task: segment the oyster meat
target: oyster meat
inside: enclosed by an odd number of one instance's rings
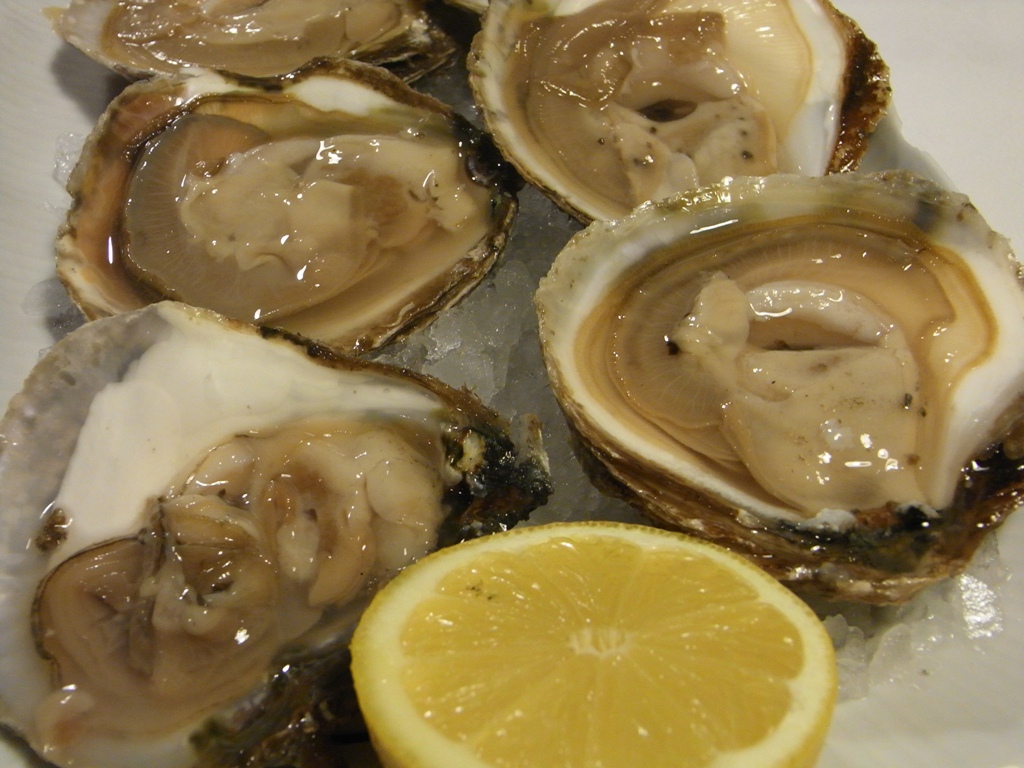
[[[152,301],[168,298],[211,309],[237,319],[280,327],[346,350],[367,350],[425,323],[472,289],[494,264],[505,245],[516,208],[515,177],[486,140],[450,108],[411,89],[379,68],[352,62],[316,65],[283,79],[240,82],[210,71],[153,79],[132,85],[110,105],[87,142],[68,186],[74,200],[58,240],[58,274],[88,319],[138,308]]]
[[[247,77],[267,77],[288,74],[320,58],[350,58],[388,67],[410,81],[444,64],[454,52],[453,42],[433,23],[416,0],[307,0],[298,4],[289,0],[183,0],[72,0],[67,8],[48,11],[55,31],[67,41],[98,62],[134,80],[156,74],[173,74],[191,66],[227,71]]]
[[[992,231],[966,198],[905,173],[878,175],[841,174],[820,178],[785,175],[731,180],[641,208],[618,222],[592,224],[564,248],[536,294],[546,364],[557,396],[601,484],[632,501],[657,522],[714,539],[746,555],[789,584],[836,598],[895,603],[963,567],[984,535],[1016,507],[1024,487],[1021,435],[1024,387],[1024,297],[1020,268],[1005,239]]]
[[[825,0],[787,0],[783,2],[738,2],[734,0],[596,0],[531,3],[524,0],[495,0],[489,5],[469,58],[471,85],[497,143],[525,177],[543,189],[566,210],[583,220],[619,218],[638,204],[732,176],[787,172],[815,175],[854,168],[865,150],[867,138],[888,106],[888,72],[875,47],[855,24]]]
[[[545,460],[537,445],[518,455],[502,421],[470,394],[397,368],[344,358],[180,303],[166,302],[85,325],[55,346],[38,365],[0,423],[0,519],[2,546],[0,604],[5,630],[0,641],[0,704],[3,720],[51,763],[69,766],[177,766],[229,764],[286,764],[297,750],[317,739],[326,696],[338,697],[347,671],[346,642],[360,610],[378,586],[405,565],[437,546],[512,526],[545,500],[549,489]],[[333,715],[323,727],[341,727]]]

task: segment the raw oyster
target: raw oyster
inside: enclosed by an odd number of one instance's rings
[[[967,199],[905,173],[853,174],[812,178],[789,175],[731,180],[641,208],[625,220],[592,224],[564,248],[536,294],[544,356],[555,392],[600,483],[631,500],[655,521],[719,541],[747,556],[793,587],[846,599],[893,603],[962,568],[984,535],[1018,505],[1024,485],[1022,398],[1024,394],[1024,299],[1020,267],[1004,238],[992,232]]]
[[[787,0],[780,2],[625,0],[558,0],[541,4],[518,0],[496,0],[489,5],[469,58],[472,87],[497,145],[524,175],[580,220],[620,218],[638,204],[734,176],[785,172],[815,175],[854,168],[865,150],[867,138],[886,109],[889,96],[888,72],[875,47],[854,23],[824,0]]]
[[[85,325],[55,346],[37,365],[0,425],[0,519],[3,553],[0,563],[0,610],[5,628],[0,641],[0,710],[3,720],[53,764],[80,766],[294,765],[296,751],[323,749],[340,726],[344,689],[347,666],[346,644],[357,614],[380,582],[433,547],[512,526],[545,500],[549,490],[545,459],[537,444],[519,456],[500,419],[468,393],[396,368],[352,359],[186,305],[166,302]],[[320,697],[334,697],[327,717]]]
[[[287,0],[182,0],[71,0],[69,7],[48,11],[55,32],[91,58],[132,79],[177,72],[190,66],[214,69],[249,77],[281,76],[301,68],[320,57],[344,57],[389,67],[405,80],[412,80],[444,64],[454,52],[454,45],[439,27],[433,24],[417,0],[308,0],[298,3]]]
[[[88,319],[135,309],[166,297],[208,308],[237,319],[277,326],[344,350],[369,350],[426,322],[467,293],[492,267],[504,247],[516,209],[516,178],[482,135],[442,103],[415,92],[379,68],[347,62],[314,66],[279,80],[240,82],[208,71],[148,80],[131,86],[110,105],[88,141],[68,185],[74,201],[58,240],[58,274]]]

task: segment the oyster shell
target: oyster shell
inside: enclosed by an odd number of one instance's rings
[[[168,302],[85,325],[55,346],[38,364],[0,425],[0,524],[3,534],[0,603],[5,629],[0,642],[0,709],[3,719],[53,764],[82,766],[169,766],[282,763],[294,752],[342,727],[344,687],[347,640],[359,612],[379,583],[433,547],[512,526],[548,496],[546,461],[536,447],[519,457],[499,418],[468,393],[397,368],[353,360],[186,305]],[[322,698],[335,697],[327,718]]]
[[[415,92],[379,68],[346,62],[313,66],[280,80],[240,82],[209,71],[149,80],[131,86],[109,106],[87,143],[68,185],[74,200],[58,239],[57,271],[73,299],[90,319],[135,309],[166,297],[208,308],[237,319],[280,327],[345,350],[369,350],[424,323],[468,292],[491,268],[504,248],[516,209],[515,178],[483,136],[444,104]]]
[[[875,47],[855,23],[824,0],[749,3],[720,0],[681,2],[614,0],[557,1],[539,4],[518,0],[495,0],[489,5],[469,58],[471,83],[495,142],[526,178],[546,191],[559,205],[582,220],[620,218],[638,204],[734,176],[785,172],[815,175],[855,168],[866,147],[867,138],[886,109],[889,96],[888,72]]]
[[[72,0],[66,9],[52,8],[48,12],[55,32],[91,58],[131,79],[174,73],[189,67],[215,69],[249,77],[283,76],[324,57],[344,57],[388,67],[407,80],[415,79],[445,63],[454,54],[454,43],[433,23],[416,0],[308,0],[299,4],[286,0],[216,0],[212,2],[181,0],[170,3],[157,0]]]
[[[893,603],[962,568],[984,535],[1017,506],[1024,486],[1021,435],[1024,382],[1024,297],[1020,268],[1005,239],[992,231],[966,198],[905,173],[845,174],[817,178],[783,175],[732,180],[642,208],[619,222],[593,223],[563,249],[536,294],[544,355],[554,390],[600,482],[633,502],[656,522],[716,540],[747,556],[793,587],[846,599]]]

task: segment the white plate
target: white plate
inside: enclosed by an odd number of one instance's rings
[[[891,68],[895,99],[903,124],[881,146],[903,165],[941,168],[952,185],[969,196],[994,227],[1024,249],[1024,143],[1018,138],[1024,115],[1019,83],[1024,81],[1024,49],[1019,42],[1024,26],[1024,3],[1002,0],[939,3],[933,0],[835,0],[840,9],[856,19],[878,45]],[[41,352],[79,321],[53,276],[53,238],[69,200],[54,172],[60,158],[83,137],[122,82],[56,39],[41,12],[47,0],[0,0],[0,391],[0,404],[9,400]],[[893,662],[894,679],[875,682],[867,696],[840,704],[819,768],[909,768],[1024,768],[1024,514],[1010,520],[997,535],[1008,579],[998,586],[994,636],[967,641],[964,634],[923,644],[919,652]],[[23,758],[0,742],[0,765],[23,765]],[[925,158],[913,152],[911,145],[926,150]]]

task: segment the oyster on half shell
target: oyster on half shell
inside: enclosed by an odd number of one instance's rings
[[[387,67],[408,81],[419,77],[447,62],[455,51],[453,42],[427,15],[418,0],[174,0],[72,0],[67,8],[51,8],[48,13],[56,33],[94,60],[133,80],[158,74],[173,74],[192,66],[231,72],[246,77],[282,76],[321,58],[349,58]]]
[[[483,136],[445,104],[416,92],[381,69],[352,62],[318,64],[282,79],[243,82],[205,71],[139,82],[125,90],[107,109],[86,144],[67,188],[74,198],[57,243],[57,274],[89,319],[135,309],[166,297],[211,309],[237,319],[280,327],[343,350],[369,350],[425,323],[471,290],[495,263],[505,245],[516,210],[516,177]]]
[[[582,220],[619,218],[644,201],[662,198],[731,176],[784,172],[816,175],[855,168],[889,100],[888,70],[873,44],[853,21],[838,12],[827,0],[785,0],[781,2],[741,2],[737,0],[561,0],[540,4],[521,0],[495,0],[489,4],[469,57],[471,84],[495,142],[526,178],[543,189],[562,207]]]
[[[306,764],[295,755],[325,749],[356,708],[344,699],[348,636],[363,605],[385,579],[434,547],[512,526],[545,500],[549,490],[545,459],[537,444],[518,454],[503,422],[472,395],[400,369],[343,357],[185,305],[167,302],[85,325],[57,344],[38,364],[0,422],[0,615],[0,717],[48,761],[65,766],[324,765],[325,754]]]
[[[792,586],[846,599],[893,603],[962,568],[984,535],[1017,506],[1024,486],[1024,357],[1024,297],[1020,268],[1005,239],[992,231],[966,198],[905,173],[841,174],[819,178],[782,175],[732,180],[639,209],[625,220],[593,223],[563,249],[536,295],[545,360],[557,396],[600,482],[633,502],[657,522],[716,540],[747,556]]]

